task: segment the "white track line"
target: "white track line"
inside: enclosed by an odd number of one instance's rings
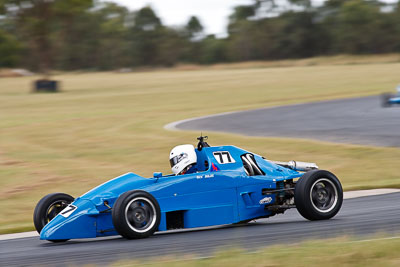
[[[6,234],[0,235],[0,241],[5,240],[17,239],[21,238],[34,237],[38,237],[39,235],[36,231],[32,231],[30,232],[24,232],[20,233]]]
[[[386,194],[392,193],[396,193],[400,192],[400,189],[383,188],[381,189],[361,190],[344,192],[344,199],[349,199],[361,197],[372,196]]]
[[[164,129],[172,131],[181,131],[181,129],[177,128],[177,125],[187,122],[200,119],[211,118],[226,115],[232,114],[245,111],[252,111],[250,110],[245,110],[241,111],[237,111],[227,112],[216,114],[209,115],[196,117],[191,118],[177,121],[169,123],[164,126]]]
[[[400,189],[395,189],[385,188],[383,189],[359,190],[355,191],[344,192],[344,199],[349,199],[361,197],[380,195],[384,194],[395,193],[399,193]],[[17,233],[0,235],[0,241],[5,240],[17,239],[31,237],[37,237],[39,236],[37,232],[36,231],[32,231],[30,232]]]

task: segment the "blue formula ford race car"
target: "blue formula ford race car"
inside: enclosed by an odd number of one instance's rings
[[[77,198],[61,193],[49,194],[39,201],[34,212],[34,224],[40,235],[40,239],[56,242],[61,242],[70,239],[99,237],[103,236],[120,235],[128,239],[145,238],[157,231],[239,223],[272,216],[282,213],[291,208],[296,208],[302,216],[309,220],[320,220],[329,219],[337,214],[342,205],[343,195],[341,184],[335,175],[328,171],[318,169],[316,163],[296,162],[276,162],[234,146],[209,146],[205,137],[200,137],[196,150],[193,145],[181,145],[174,148],[169,155],[173,174],[164,176],[156,172],[152,178],[145,178],[132,173],[128,173],[106,182]]]
[[[385,93],[381,95],[381,103],[382,107],[389,107],[393,105],[400,105],[400,85],[398,85],[397,88],[397,93],[394,94],[390,93]]]

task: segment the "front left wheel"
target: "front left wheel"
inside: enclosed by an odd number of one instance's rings
[[[34,211],[33,219],[35,228],[39,234],[45,225],[49,222],[59,213],[71,203],[75,200],[73,197],[67,194],[61,193],[53,193],[47,195],[40,200],[37,204]]]
[[[145,238],[150,236],[158,229],[161,217],[160,207],[156,199],[150,194],[144,191],[137,190],[133,190],[124,193],[117,199],[112,210],[112,218],[115,229],[120,235],[128,239],[132,239]]]

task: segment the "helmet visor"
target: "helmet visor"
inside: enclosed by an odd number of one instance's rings
[[[188,156],[186,153],[182,153],[182,154],[176,156],[170,159],[170,164],[172,168],[174,166],[185,158],[189,157]]]

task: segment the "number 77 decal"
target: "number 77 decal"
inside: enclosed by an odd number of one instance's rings
[[[219,152],[214,152],[213,154],[218,163],[221,164],[235,163],[235,161],[228,151],[217,151]]]

